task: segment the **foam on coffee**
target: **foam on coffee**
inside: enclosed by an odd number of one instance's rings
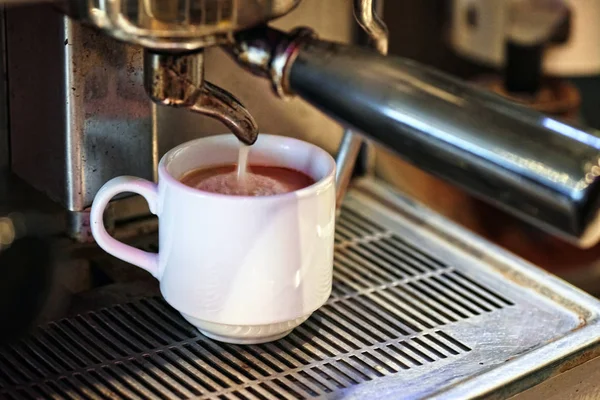
[[[237,164],[227,165],[196,169],[185,174],[180,181],[188,186],[207,192],[238,196],[267,196],[287,193],[301,189],[314,183],[314,179],[303,173],[289,168],[268,166],[249,166],[243,180],[238,179]]]

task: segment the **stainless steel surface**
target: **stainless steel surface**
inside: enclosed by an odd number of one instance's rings
[[[212,117],[223,123],[242,142],[249,145],[253,144],[258,136],[258,126],[246,108],[231,93],[204,80],[204,53],[200,51],[191,54],[177,55],[161,53],[155,53],[145,50],[144,55],[144,77],[146,90],[151,99],[160,104],[181,108]]]
[[[158,140],[154,137],[152,107],[143,87],[141,50],[115,41],[89,28],[84,27],[57,13],[49,5],[7,9],[8,74],[10,78],[9,92],[10,96],[11,170],[72,212],[80,212],[89,207],[97,191],[107,180],[120,175],[132,175],[153,179]]]
[[[230,346],[211,341],[198,333],[160,299],[150,298],[97,310],[48,324],[18,344],[0,349],[0,394],[8,398],[50,397],[103,398],[307,398],[321,395],[332,398],[481,398],[507,398],[597,356],[600,305],[598,301],[470,234],[370,180],[363,180],[350,192],[337,226],[333,293],[327,304],[288,337],[272,344],[253,346]]]
[[[336,206],[341,206],[347,189],[353,174],[363,141],[363,137],[349,129],[346,129],[336,156]],[[386,55],[388,50],[388,32],[386,26],[380,17],[383,1],[363,0],[354,0],[354,13],[358,23],[367,35],[372,46],[375,47],[380,54]],[[378,7],[379,11],[375,12]]]
[[[69,0],[69,13],[77,18],[102,30],[115,38],[156,50],[171,51],[189,51],[212,45],[229,42],[231,32],[251,27],[287,13],[299,4],[300,0],[272,0],[268,1],[256,0],[175,0],[171,1],[157,0],[133,0],[87,1]]]
[[[590,247],[600,240],[598,205],[600,138],[595,130],[576,127],[518,105],[437,71],[402,58],[385,57],[364,49],[303,37],[297,39],[276,30],[261,28],[236,34],[237,47],[265,47],[265,40],[274,52],[272,59],[288,53],[281,86],[300,96],[331,116],[382,144],[422,169],[445,179],[498,206],[582,247]],[[239,64],[247,66],[254,60],[237,58]],[[279,43],[285,43],[286,51],[278,53]],[[277,79],[267,68],[263,73]],[[249,69],[256,71],[262,65],[256,64]]]

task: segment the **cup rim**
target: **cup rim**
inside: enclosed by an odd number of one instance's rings
[[[299,143],[304,146],[308,146],[320,152],[326,157],[328,164],[328,170],[325,176],[309,186],[290,192],[280,194],[265,196],[230,195],[204,191],[185,185],[169,173],[166,165],[169,159],[173,158],[175,153],[182,149],[204,141],[218,141],[233,138],[233,133],[213,135],[191,140],[181,144],[173,148],[163,155],[159,163],[158,169],[159,185],[161,180],[166,180],[168,184],[191,195],[202,198],[209,198],[218,199],[221,201],[248,201],[261,202],[279,200],[283,200],[289,198],[301,198],[309,196],[326,188],[335,181],[336,165],[334,158],[324,149],[309,142],[287,136],[262,133],[258,134],[258,140],[265,139],[271,141],[277,141],[282,140]]]

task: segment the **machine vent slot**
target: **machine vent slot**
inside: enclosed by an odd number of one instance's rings
[[[235,346],[215,342],[202,336],[160,298],[147,298],[50,323],[16,345],[0,348],[0,396],[8,398],[45,398],[50,397],[94,399],[109,398],[203,398],[250,399],[312,398],[388,376],[422,370],[463,357],[472,352],[472,344],[458,339],[451,328],[465,320],[479,317],[514,306],[513,302],[447,262],[439,259],[393,232],[364,217],[356,208],[345,207],[337,225],[333,294],[327,303],[288,337],[273,343],[249,346]],[[143,248],[156,248],[145,244]]]

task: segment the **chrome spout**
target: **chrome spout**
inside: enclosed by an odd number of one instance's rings
[[[356,20],[361,27],[367,34],[371,41],[371,46],[375,48],[379,54],[387,55],[388,51],[389,39],[388,41],[389,33],[387,27],[376,11],[376,5],[373,0],[354,0],[354,13]]]
[[[204,80],[203,52],[198,52],[186,54],[176,54],[156,53],[146,50],[144,56],[144,77],[146,90],[151,99],[158,104],[183,108],[215,118],[224,124],[242,142],[249,145],[253,144],[258,136],[258,126],[254,119],[240,101],[229,92]]]

